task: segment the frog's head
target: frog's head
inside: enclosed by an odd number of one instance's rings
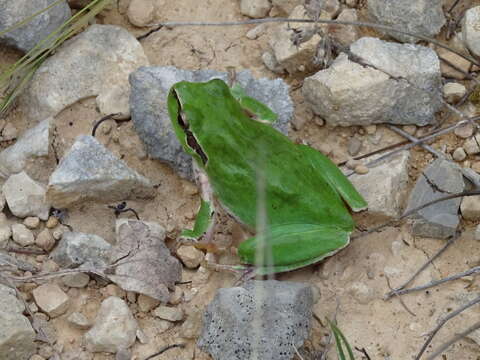
[[[227,85],[221,79],[214,79],[207,82],[198,82],[196,83],[184,81],[179,82],[173,85],[169,93],[167,103],[169,113],[173,128],[179,140],[185,151],[196,159],[197,163],[205,165],[208,160],[207,156],[201,147],[198,140],[206,131],[207,122],[212,120],[212,115],[217,113],[228,106],[229,99],[233,100],[229,104],[236,104]]]

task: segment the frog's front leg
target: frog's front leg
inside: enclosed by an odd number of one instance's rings
[[[201,202],[200,207],[197,213],[195,223],[192,230],[183,230],[180,235],[179,242],[192,242],[198,244],[203,244],[207,246],[213,242],[213,237],[216,220],[216,213],[214,205],[213,192],[207,177],[203,170],[200,169],[194,161],[193,166],[193,171],[196,182],[200,189]]]

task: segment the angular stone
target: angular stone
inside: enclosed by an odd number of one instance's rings
[[[24,303],[17,299],[16,292],[13,288],[8,287],[0,283],[0,311],[8,313],[16,313],[21,314],[25,309]]]
[[[153,315],[161,319],[173,322],[182,320],[184,317],[184,313],[182,309],[180,308],[160,305],[153,311]]]
[[[49,149],[50,125],[53,121],[52,117],[42,121],[39,124],[23,133],[21,137],[12,145],[0,152],[0,176],[6,178],[10,175],[18,173],[24,170],[28,160],[34,158],[47,156]]]
[[[463,41],[471,52],[476,56],[480,56],[480,29],[479,25],[480,19],[480,6],[470,8],[466,11],[463,19],[462,28]]]
[[[209,353],[215,360],[241,360],[251,358],[254,344],[261,344],[257,349],[257,358],[264,360],[290,360],[294,356],[295,348],[300,348],[305,340],[309,335],[310,323],[312,315],[313,295],[311,287],[306,284],[282,281],[269,280],[265,281],[250,281],[241,287],[225,288],[219,289],[214,299],[207,307],[204,317],[204,325],[198,344],[200,348]],[[255,298],[259,287],[263,287],[262,293],[269,294],[260,298]],[[262,313],[258,314],[255,309],[261,309]],[[263,301],[258,306],[257,301]]]
[[[193,179],[191,165],[191,157],[184,152],[174,133],[166,105],[167,95],[171,86],[177,82],[184,80],[194,82],[208,81],[216,77],[228,82],[227,73],[210,70],[189,71],[170,67],[142,67],[130,75],[130,82],[132,89],[130,100],[133,121],[137,132],[144,143],[148,153],[152,158],[164,161],[170,164],[179,175],[188,179]],[[249,71],[239,71],[236,75],[236,79],[245,90],[248,95],[257,99],[271,108],[279,117],[274,126],[286,135],[289,128],[289,122],[293,115],[293,104],[289,95],[288,85],[282,79],[254,79]]]
[[[2,190],[9,208],[13,215],[22,218],[29,216],[36,216],[43,220],[47,220],[48,218],[50,206],[46,199],[46,191],[43,185],[40,184],[31,179],[24,171],[10,176],[3,186]]]
[[[35,333],[28,319],[20,313],[14,312],[8,312],[0,310],[0,337],[0,352],[2,360],[27,360],[36,352]]]
[[[450,103],[454,103],[461,99],[466,93],[467,92],[466,87],[462,84],[454,82],[449,82],[443,86],[443,95],[446,100]]]
[[[148,312],[154,308],[159,305],[160,301],[151,297],[146,295],[141,294],[138,296],[137,303],[140,311],[144,312]]]
[[[330,24],[328,27],[328,33],[337,41],[344,46],[348,46],[354,42],[360,37],[358,27],[352,25],[348,25]],[[357,10],[353,9],[344,9],[337,18],[337,20],[342,21],[349,21],[353,22],[358,21]]]
[[[43,229],[37,236],[35,240],[35,244],[41,248],[47,251],[50,251],[55,245],[55,240],[52,235],[48,229]]]
[[[62,280],[63,284],[69,287],[74,288],[82,288],[87,286],[90,280],[89,274],[85,273],[76,273],[74,274],[70,274],[63,277],[62,276]]]
[[[3,45],[12,46],[26,53],[71,17],[71,11],[66,1],[62,0],[60,3],[52,7],[46,11],[37,15],[25,24],[14,30],[2,35],[0,41]],[[0,0],[0,33],[31,16],[39,11],[43,10],[57,0],[17,0],[13,1],[7,0]]]
[[[101,202],[111,202],[140,197],[141,198],[153,196],[153,187],[150,181],[129,167],[121,160],[116,157],[92,136],[83,135],[78,137],[69,152],[63,157],[55,171],[51,174],[47,190],[47,197],[53,206],[60,208],[68,207],[73,204],[89,200]]]
[[[67,294],[66,295],[59,286],[55,284],[47,283],[48,284],[43,284],[33,290],[32,293],[36,303],[41,310],[51,317],[56,317],[61,315],[67,311],[70,304],[70,300]]]
[[[97,314],[94,325],[85,335],[85,339],[88,351],[97,352],[107,352],[114,353],[122,349],[127,349],[135,343],[136,333],[138,327],[137,323],[126,303],[122,299],[112,296],[103,301]]]
[[[92,326],[91,325],[90,321],[86,318],[86,316],[78,312],[73,312],[68,316],[67,321],[74,327],[78,329],[84,330],[88,329]]]
[[[180,246],[177,250],[177,254],[180,259],[185,266],[192,269],[196,268],[200,265],[204,258],[204,253],[193,246]]]
[[[35,241],[34,235],[33,234],[25,225],[16,223],[11,226],[12,232],[12,237],[15,242],[20,245],[24,247],[26,246],[33,245]]]
[[[64,233],[60,242],[50,255],[50,258],[54,260],[59,266],[67,268],[74,268],[84,264],[87,265],[97,267],[104,267],[108,262],[108,258],[111,245],[102,238],[96,235],[77,232],[68,232]]]
[[[240,10],[242,14],[248,16],[252,18],[261,18],[267,16],[272,6],[271,2],[268,0],[240,0]]]
[[[453,162],[441,159],[437,159],[430,164],[419,177],[410,195],[408,205],[406,211],[419,207],[421,205],[445,196],[449,194],[453,194],[462,192],[465,186],[462,173],[460,167]],[[419,211],[414,215],[412,215],[413,220],[412,233],[417,236],[420,236],[444,239],[454,235],[456,231],[459,221],[458,211],[461,201],[460,197],[436,203]]]
[[[368,12],[375,22],[392,26],[401,30],[421,34],[425,36],[433,37],[439,33],[446,20],[442,10],[443,0],[408,0],[396,1],[374,0],[368,0]],[[419,39],[391,31],[387,33],[392,37],[403,42],[416,42],[421,40]]]
[[[400,216],[404,205],[409,179],[408,175],[409,151],[404,151],[392,157],[376,166],[369,169],[368,174],[362,175],[353,175],[348,178],[368,203],[368,213],[375,216],[390,218]]]
[[[475,221],[480,220],[480,198],[479,200],[477,196],[467,196],[462,199],[460,207],[461,211],[462,217],[467,220],[471,220]]]
[[[349,60],[345,54],[341,54],[330,67],[305,79],[302,91],[305,98],[315,112],[332,125],[348,126],[353,125],[366,125],[385,122],[393,124],[412,124],[422,126],[435,122],[435,114],[441,107],[441,83],[439,59],[433,50],[419,45],[405,45],[387,42],[374,38],[363,37],[350,46],[351,52],[370,66],[363,66]]]
[[[314,70],[316,66],[313,62],[314,57],[317,51],[317,44],[321,41],[321,37],[315,33],[315,24],[293,23],[287,23],[283,24],[279,24],[274,32],[269,42],[274,60],[278,65],[282,72],[286,71],[291,74],[299,72],[306,72]],[[300,5],[293,10],[289,17],[293,19],[302,19],[311,20],[304,6]],[[297,41],[297,38],[302,39]]]
[[[91,25],[85,30],[64,44],[50,57],[42,64],[33,77],[29,86],[20,98],[26,115],[30,120],[37,121],[56,115],[65,108],[84,98],[96,96],[97,105],[102,114],[120,113],[127,118],[129,114],[128,100],[130,88],[128,84],[128,75],[138,67],[148,65],[148,60],[141,45],[132,34],[122,27],[111,25]]]

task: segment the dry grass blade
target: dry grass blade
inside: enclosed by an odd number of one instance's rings
[[[33,48],[21,58],[0,74],[0,91],[4,92],[0,106],[0,117],[6,114],[6,113],[15,100],[23,90],[33,76],[35,72],[49,55],[69,38],[78,32],[85,26],[99,13],[100,13],[111,0],[93,0],[90,4],[86,6],[42,40]],[[58,1],[46,8],[34,14],[28,18],[16,24],[3,32],[11,31],[27,23],[37,16],[60,2]]]

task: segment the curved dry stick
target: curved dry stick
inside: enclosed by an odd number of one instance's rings
[[[452,312],[442,319],[440,321],[436,327],[431,331],[429,336],[419,352],[415,358],[415,360],[420,360],[421,357],[426,350],[428,346],[431,342],[436,334],[444,325],[447,322],[451,319],[472,306],[477,305],[475,304],[480,303],[480,296],[479,296],[463,306]]]

